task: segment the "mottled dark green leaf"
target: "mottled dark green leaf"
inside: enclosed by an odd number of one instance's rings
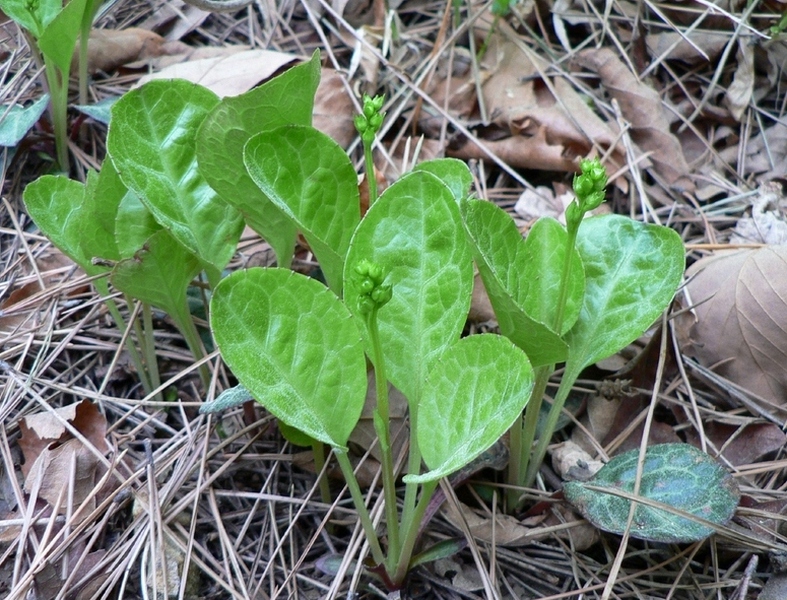
[[[640,496],[697,517],[709,523],[704,523],[662,508],[637,504],[630,531],[632,537],[659,542],[679,543],[702,540],[714,532],[713,524],[721,526],[728,522],[736,509],[740,495],[737,484],[729,472],[708,455],[688,444],[663,444],[647,448],[639,492]],[[621,535],[625,530],[630,510],[630,500],[603,491],[607,489],[632,494],[634,490],[639,450],[631,450],[613,458],[588,482],[567,482],[564,486],[564,496],[590,523],[603,530]],[[589,487],[604,488],[597,491]]]

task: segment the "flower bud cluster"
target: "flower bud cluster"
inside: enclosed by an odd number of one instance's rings
[[[582,160],[580,164],[581,171],[581,175],[574,175],[573,188],[578,200],[581,209],[585,212],[595,209],[604,201],[605,195],[605,190],[608,180],[605,168],[597,158],[590,160]]]
[[[384,102],[384,98],[381,94],[372,98],[364,93],[362,113],[355,116],[354,121],[355,126],[360,134],[364,144],[371,144],[376,134],[381,128],[385,113],[381,111]]]
[[[362,259],[354,269],[357,277],[359,293],[358,303],[359,311],[364,315],[369,314],[373,309],[382,307],[392,298],[392,285],[384,282],[385,275],[381,266],[366,259]]]

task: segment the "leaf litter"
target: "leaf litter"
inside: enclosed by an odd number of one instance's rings
[[[146,71],[162,72],[166,60],[202,80],[229,56],[248,59],[240,67],[248,81],[216,78],[219,86],[243,84],[219,95],[248,90],[282,67],[260,52],[305,59],[315,47],[324,49],[322,83],[315,111],[323,129],[358,158],[352,121],[357,89],[386,93],[392,103],[376,159],[380,177],[404,171],[420,146],[424,157],[455,156],[471,161],[479,195],[519,214],[523,232],[536,217],[559,208],[579,156],[600,155],[617,178],[610,203],[614,211],[669,223],[683,235],[691,265],[684,298],[667,328],[636,342],[618,356],[623,372],[592,371],[577,393],[584,407],[555,442],[580,441],[583,450],[556,451],[556,472],[545,466],[542,488],[526,491],[533,514],[508,516],[494,511],[485,494],[494,489],[495,473],[483,470],[429,525],[431,537],[458,537],[467,523],[472,548],[438,568],[420,567],[411,580],[412,597],[483,597],[472,569],[489,569],[500,597],[602,597],[606,585],[617,597],[702,598],[719,590],[723,597],[774,599],[783,568],[785,496],[785,336],[783,188],[787,162],[787,126],[783,125],[784,33],[767,39],[780,5],[766,2],[749,13],[741,3],[675,3],[661,7],[624,2],[597,7],[578,2],[524,3],[495,25],[481,3],[431,5],[418,1],[385,5],[351,2],[290,7],[270,2],[237,13],[208,15],[130,3],[107,11],[96,24],[94,55],[113,60],[94,64],[92,99],[116,98],[136,84]],[[314,479],[262,409],[234,409],[220,418],[197,415],[200,404],[231,384],[226,370],[217,364],[212,388],[205,391],[190,370],[191,358],[171,324],[157,318],[156,342],[170,403],[144,398],[123,354],[120,336],[69,262],[35,272],[51,249],[32,229],[18,199],[25,184],[47,169],[37,156],[54,153],[46,116],[29,130],[4,174],[0,232],[2,355],[3,466],[0,595],[7,597],[67,598],[142,597],[166,586],[189,596],[195,575],[205,597],[306,597],[379,596],[373,582],[343,570],[326,577],[313,564],[328,553],[360,558],[354,515],[341,503],[330,513],[315,497]],[[731,469],[744,494],[734,537],[717,537],[688,553],[633,542],[615,577],[597,539],[615,553],[618,538],[599,535],[556,498],[562,476],[637,446],[645,434],[651,442],[683,440],[703,449]],[[0,53],[10,69],[0,89],[2,103],[29,106],[43,93],[23,40],[7,22]],[[74,134],[78,180],[104,156],[106,129],[91,123]],[[374,482],[374,442],[367,423],[354,439],[359,461]],[[631,372],[633,394],[614,397],[589,392],[602,377],[614,381],[628,377]],[[248,230],[233,269],[266,246]],[[484,331],[495,325],[487,311],[468,331]],[[120,38],[130,53],[115,58],[108,48]],[[660,390],[652,421],[647,419],[653,388]],[[302,250],[294,266],[309,269],[310,257]],[[744,571],[751,554],[759,554],[759,567]],[[703,568],[701,561],[722,556],[715,569]],[[666,335],[668,350],[660,360],[660,336]]]

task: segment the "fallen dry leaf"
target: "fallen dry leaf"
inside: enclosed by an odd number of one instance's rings
[[[737,63],[733,80],[725,91],[725,103],[736,120],[741,122],[744,111],[748,108],[753,96],[755,79],[754,58],[754,49],[748,40],[738,38]]]
[[[145,29],[133,27],[124,30],[102,29],[95,29],[91,31],[88,47],[88,71],[93,74],[100,71],[110,72],[121,66],[139,61],[143,61],[169,54],[182,53],[188,50],[188,46],[179,43],[175,44],[167,43],[160,35]],[[78,58],[78,50],[74,57],[72,68],[76,66]]]
[[[677,137],[670,132],[670,121],[666,116],[659,94],[652,88],[638,79],[610,48],[606,48],[584,50],[578,54],[576,60],[578,64],[599,74],[603,86],[619,103],[622,115],[631,125],[631,139],[643,150],[649,152],[655,169],[665,180],[668,185],[678,187],[689,192],[694,189],[694,184],[688,179],[689,169]]]
[[[666,31],[646,36],[645,41],[649,52],[654,58],[663,57],[669,60],[678,60],[691,64],[704,63],[718,57],[729,42],[730,37],[729,33],[708,31],[703,30],[699,31],[695,30],[689,36],[672,31]]]
[[[141,78],[137,85],[140,86],[153,79],[184,79],[205,86],[221,97],[239,95],[251,89],[274,74],[280,69],[298,58],[293,55],[274,51],[255,49],[250,50],[243,47],[228,47],[214,50],[212,57],[198,57],[194,54],[184,56],[179,62],[164,67],[156,72]],[[215,50],[221,50],[217,54]]]
[[[694,307],[696,321],[689,331],[689,339],[684,351],[696,357],[701,364],[778,406],[784,405],[787,392],[787,328],[787,279],[783,276],[787,268],[787,246],[767,246],[759,249],[720,253],[703,259],[691,266],[687,273],[691,278],[686,287],[689,299]]]
[[[343,148],[347,149],[357,134],[353,121],[356,109],[349,94],[348,87],[344,75],[332,69],[324,68],[321,73],[321,78],[316,94],[313,117],[313,126],[330,137]]]
[[[732,466],[739,466],[753,464],[767,455],[784,447],[787,442],[787,437],[777,425],[770,423],[753,423],[746,425],[734,425],[716,422],[704,423],[703,431],[707,439],[711,441],[715,448],[722,450],[721,454]],[[686,441],[700,448],[700,438],[698,432],[693,428],[688,428]]]
[[[777,182],[769,182],[759,186],[757,194],[751,200],[751,215],[739,219],[730,238],[730,244],[740,244],[761,243],[775,245],[782,245],[787,244],[787,200],[783,193],[781,184]]]
[[[624,161],[624,152],[618,141],[615,131],[597,116],[571,84],[563,77],[549,78],[548,82],[541,76],[548,71],[548,63],[518,43],[518,36],[504,21],[500,21],[488,47],[482,65],[488,76],[481,87],[491,123],[497,125],[508,138],[484,141],[485,145],[513,167],[570,172],[576,171],[578,158],[593,154],[593,142],[603,150],[614,149],[607,168],[613,173]],[[476,145],[469,141],[450,153],[461,158],[481,158],[486,156]],[[479,35],[485,36],[487,25],[479,26]]]
[[[25,461],[21,469],[25,480],[25,490],[29,492],[38,487],[38,495],[52,506],[56,505],[61,494],[70,490],[75,508],[89,499],[93,507],[96,497],[95,486],[105,471],[96,453],[106,455],[112,450],[106,439],[107,422],[92,402],[85,400],[78,403],[56,409],[27,416],[21,419],[19,425],[21,433],[19,444]],[[85,438],[92,448],[87,446],[70,432],[63,421],[68,423]],[[60,505],[60,509],[64,511],[66,506]]]

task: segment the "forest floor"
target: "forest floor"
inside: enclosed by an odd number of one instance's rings
[[[787,251],[787,116],[787,25],[781,0],[676,2],[551,0],[516,2],[384,0],[255,0],[249,7],[213,14],[183,3],[124,0],[100,6],[91,43],[87,112],[69,109],[71,178],[82,182],[106,157],[107,105],[149,75],[189,78],[222,96],[242,93],[320,50],[323,74],[315,103],[314,124],[348,151],[360,173],[364,167],[354,121],[363,93],[384,95],[386,116],[375,157],[378,180],[384,187],[417,160],[448,156],[466,161],[474,175],[474,193],[511,213],[524,235],[539,216],[560,216],[573,197],[570,186],[580,158],[600,156],[611,175],[605,210],[673,228],[686,244],[687,281],[667,314],[646,336],[582,374],[570,416],[554,438],[553,459],[573,441],[579,456],[600,461],[639,445],[646,432],[649,443],[688,442],[716,457],[736,478],[743,497],[733,520],[716,535],[691,545],[654,543],[598,532],[560,500],[561,461],[547,459],[534,489],[523,490],[535,511],[505,516],[483,491],[500,491],[500,473],[489,469],[478,472],[430,522],[428,540],[467,539],[466,550],[413,570],[401,598],[590,598],[774,600],[787,598],[787,452]],[[0,457],[0,597],[18,599],[164,598],[276,598],[388,598],[380,582],[358,566],[368,551],[342,479],[331,475],[332,505],[321,502],[311,454],[284,441],[270,413],[251,405],[208,417],[197,410],[235,382],[216,351],[207,355],[210,385],[205,386],[181,336],[163,314],[117,300],[126,319],[152,319],[162,383],[158,394],[145,394],[104,303],[86,275],[39,233],[23,205],[22,192],[36,178],[54,171],[55,144],[48,115],[27,124],[25,136],[0,148]],[[45,93],[45,78],[15,22],[0,23],[0,104],[29,107]],[[229,269],[271,263],[269,247],[247,228]],[[466,332],[495,331],[494,314],[481,298],[474,303]],[[373,484],[379,465],[368,457],[365,481]],[[310,253],[300,247],[295,266],[309,265]],[[374,506],[380,489],[370,487],[369,506]],[[72,104],[78,104],[76,77],[72,77]]]

